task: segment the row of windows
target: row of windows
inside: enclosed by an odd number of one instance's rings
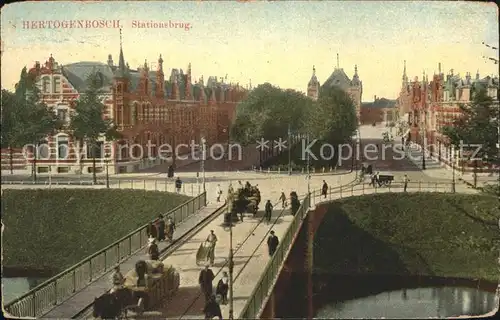
[[[57,139],[56,158],[60,160],[67,160],[70,153],[70,149],[69,142],[67,137],[58,137]],[[93,155],[97,158],[103,158],[104,152],[104,142],[98,142],[93,148],[89,147],[85,148],[86,152],[85,157],[88,159],[92,159]],[[50,159],[50,149],[47,141],[42,141],[37,148],[37,158],[42,160],[45,159]]]
[[[48,76],[43,76],[41,82],[42,80],[42,92],[45,93],[61,93],[61,77],[59,76],[53,76],[51,82],[51,78]]]

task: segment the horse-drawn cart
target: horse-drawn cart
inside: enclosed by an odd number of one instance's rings
[[[224,217],[224,224],[228,226],[231,222],[235,222],[239,220],[243,221],[243,215],[246,213],[250,213],[254,215],[258,212],[258,207],[260,203],[261,199],[260,190],[255,186],[247,186],[244,188],[240,188],[236,190],[232,193],[228,193],[227,204],[228,202],[228,209]]]
[[[394,175],[390,173],[379,173],[378,176],[378,182],[380,186],[389,186],[392,182],[394,179]]]

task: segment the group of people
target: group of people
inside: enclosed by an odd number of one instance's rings
[[[172,243],[175,229],[176,229],[175,223],[170,215],[165,221],[164,217],[161,213],[158,218],[155,222],[148,225],[148,244],[147,251],[149,255],[151,260],[159,260],[159,249],[157,243],[166,240]]]
[[[215,317],[222,320],[222,314],[218,300],[219,300],[221,304],[228,304],[229,279],[228,274],[225,270],[222,277],[219,281],[216,287],[215,296],[213,293],[213,281],[215,278],[215,276],[209,265],[207,264],[204,269],[200,271],[199,278],[199,282],[200,288],[204,296],[205,300],[205,305],[203,311],[205,315],[205,319],[211,319]]]

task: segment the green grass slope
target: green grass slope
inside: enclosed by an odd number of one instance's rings
[[[153,191],[85,189],[40,189],[36,190],[4,190],[2,197],[2,221],[4,225],[3,240],[3,266],[31,269],[35,270],[44,268],[59,272],[112,243],[155,218],[161,213],[165,213],[190,199],[186,196]]]
[[[315,272],[323,273],[353,275],[428,275],[484,279],[494,281],[498,281],[498,254],[500,246],[500,233],[498,222],[500,217],[499,198],[494,196],[450,194],[422,193],[418,194],[378,194],[345,199],[330,204],[324,219],[315,236],[314,253]]]

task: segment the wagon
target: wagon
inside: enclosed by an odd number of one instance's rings
[[[196,255],[196,263],[198,266],[203,265],[207,263],[208,257],[211,247],[211,243],[207,241],[206,241],[202,243],[201,243]]]
[[[381,186],[387,186],[391,184],[394,179],[394,177],[392,174],[388,173],[380,173],[378,176],[378,181]]]

